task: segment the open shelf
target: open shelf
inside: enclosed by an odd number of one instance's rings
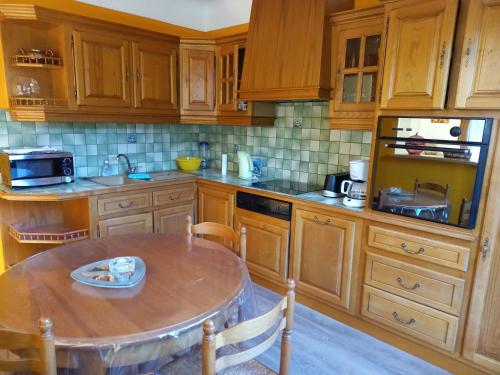
[[[64,224],[56,224],[34,227],[22,227],[12,224],[9,227],[9,233],[18,243],[34,243],[57,244],[64,244],[70,242],[86,239],[89,237],[89,229],[78,229],[72,228]]]
[[[23,106],[27,107],[36,106],[61,106],[66,104],[65,100],[53,98],[45,98],[23,97],[15,97],[10,99],[11,106]]]
[[[41,57],[35,57],[31,55],[16,55],[11,58],[11,66],[16,67],[42,68],[49,69],[55,69],[62,68],[63,64],[62,58],[45,56]]]

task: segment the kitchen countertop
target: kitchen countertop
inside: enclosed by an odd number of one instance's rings
[[[97,183],[92,181],[88,178],[77,178],[73,183],[39,187],[12,189],[4,185],[1,186],[0,191],[1,198],[8,200],[30,201],[61,200],[74,199],[93,195],[124,191],[148,187],[153,187],[186,180],[192,180],[199,179],[231,185],[235,187],[242,187],[253,190],[260,191],[269,192],[285,198],[292,198],[305,201],[310,201],[331,206],[335,206],[354,211],[362,211],[363,209],[347,207],[342,204],[342,198],[329,198],[322,196],[321,191],[311,192],[295,195],[267,190],[253,185],[251,181],[238,178],[236,173],[229,172],[227,175],[223,176],[219,170],[212,169],[189,172],[174,170],[159,172],[151,172],[153,179],[157,176],[161,176],[161,179],[146,181],[138,181],[137,183],[114,186],[109,186]],[[263,178],[259,181],[266,181],[271,180],[274,178]]]

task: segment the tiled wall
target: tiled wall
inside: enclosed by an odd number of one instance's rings
[[[176,168],[175,157],[198,154],[198,140],[208,140],[211,153],[211,167],[220,168],[221,153],[227,153],[229,161],[228,169],[238,171],[237,156],[233,151],[235,147],[265,158],[263,175],[273,177],[322,184],[325,174],[348,169],[348,160],[368,157],[370,153],[371,132],[330,130],[326,118],[328,110],[328,102],[301,102],[299,103],[281,103],[276,106],[276,118],[274,127],[252,127],[200,125],[86,123],[39,123],[10,121],[8,113],[0,111],[0,147],[49,146],[74,153],[77,175],[81,177],[99,175],[105,159],[109,160],[113,173],[123,172],[125,166],[116,161],[116,154],[123,153],[128,155],[133,165],[137,166],[139,171],[150,171]],[[128,135],[136,133],[137,143],[128,143]],[[302,128],[294,128],[293,124],[296,119],[302,120]]]

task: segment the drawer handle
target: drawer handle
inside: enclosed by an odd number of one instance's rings
[[[177,193],[175,196],[172,194],[169,195],[169,199],[172,201],[180,199],[181,195],[181,193]]]
[[[421,287],[419,283],[415,283],[413,287],[411,287],[405,284],[402,279],[401,277],[397,277],[397,279],[396,279],[398,283],[402,288],[410,290],[414,290]]]
[[[121,201],[118,205],[118,206],[123,209],[129,208],[133,206],[134,204],[134,202],[133,201],[129,201],[127,204],[123,204]]]
[[[413,318],[412,318],[409,320],[404,321],[406,320],[401,319],[396,311],[395,310],[392,314],[393,318],[400,323],[407,325],[410,325],[415,323],[417,321]]]
[[[416,251],[410,249],[409,250],[407,245],[404,241],[402,244],[401,242],[401,248],[406,252],[410,254],[415,255],[421,254],[425,252],[425,249],[422,247],[421,247]]]
[[[314,222],[316,222],[318,224],[323,225],[327,225],[331,224],[331,219],[327,219],[324,221],[321,220],[317,217],[319,216],[314,216]]]

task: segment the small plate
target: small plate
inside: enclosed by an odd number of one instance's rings
[[[85,265],[71,272],[71,277],[78,282],[88,285],[105,288],[128,288],[136,285],[144,278],[146,270],[145,264],[141,258],[137,257],[133,257],[135,260],[135,270],[125,279],[118,278],[109,271],[109,261],[112,259],[106,259]]]

